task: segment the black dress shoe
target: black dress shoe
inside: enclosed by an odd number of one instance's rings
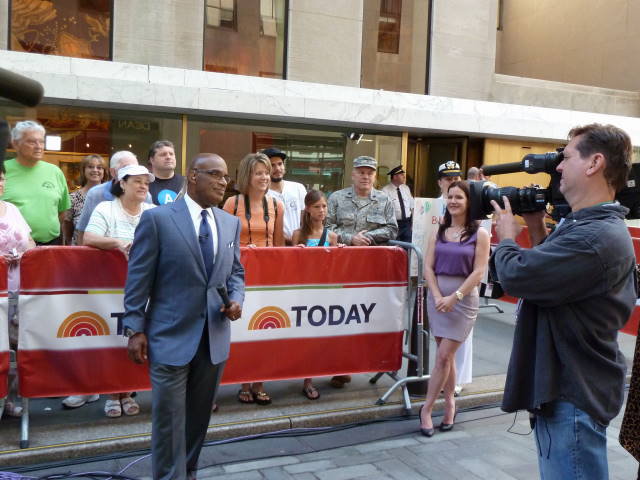
[[[435,429],[433,428],[426,428],[420,427],[420,431],[422,435],[427,437],[431,437],[435,434]],[[419,410],[419,413],[420,425],[422,425],[422,416],[421,418],[422,412],[422,406]]]
[[[439,430],[442,432],[447,432],[452,430],[454,426],[454,423],[447,424],[445,423],[441,423],[439,427]]]
[[[441,432],[447,432],[452,430],[454,426],[455,419],[457,415],[457,409],[454,414],[453,420],[452,423],[441,423],[439,427],[438,427]]]

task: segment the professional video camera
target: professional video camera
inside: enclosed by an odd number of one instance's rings
[[[515,214],[527,213],[545,210],[549,204],[552,208],[550,215],[556,222],[572,211],[559,189],[561,174],[555,170],[563,158],[563,148],[558,148],[556,152],[551,152],[543,154],[529,154],[523,157],[522,162],[517,162],[488,166],[483,168],[483,173],[487,175],[494,175],[521,172],[532,174],[543,172],[547,173],[552,177],[547,188],[542,188],[538,186],[521,188],[513,187],[506,187],[498,188],[486,182],[470,182],[471,212],[472,219],[481,219],[494,212],[490,200],[494,200],[503,208],[502,196],[507,197]],[[640,167],[633,166],[627,182],[627,186],[617,193],[616,198],[621,204],[630,210],[626,218],[640,218]]]
[[[472,219],[481,219],[494,212],[490,200],[495,200],[500,206],[504,207],[502,197],[506,196],[509,200],[513,213],[518,214],[545,210],[550,203],[553,208],[551,215],[556,221],[570,213],[570,208],[559,190],[561,174],[557,172],[556,168],[563,159],[563,149],[559,148],[556,152],[551,152],[543,154],[529,154],[524,157],[521,162],[516,162],[483,167],[483,174],[488,175],[494,175],[521,172],[532,174],[543,172],[552,176],[548,188],[542,188],[537,186],[520,188],[514,187],[495,187],[486,182],[470,182],[471,212]]]
[[[42,99],[44,92],[42,85],[39,82],[4,69],[0,68],[0,96],[17,102],[30,107],[37,106]],[[9,128],[7,123],[4,119],[0,118],[0,162],[4,161],[9,138]]]

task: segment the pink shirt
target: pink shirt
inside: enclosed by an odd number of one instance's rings
[[[4,255],[12,252],[13,248],[20,255],[29,248],[29,237],[31,230],[19,211],[17,207],[10,203],[5,201],[6,210],[4,215],[0,217],[0,254]],[[19,270],[15,264],[9,271],[8,276],[8,287],[9,291],[16,291],[19,286]]]

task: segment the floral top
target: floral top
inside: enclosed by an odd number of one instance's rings
[[[80,217],[82,212],[86,197],[86,193],[82,189],[78,189],[70,194],[71,208],[65,212],[66,220],[73,222],[74,230],[72,240],[72,245],[77,245],[77,231],[75,228]]]

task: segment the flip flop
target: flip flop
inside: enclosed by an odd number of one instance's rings
[[[270,404],[272,400],[268,394],[266,392],[262,391],[263,392],[252,392],[255,397],[255,403],[262,406]]]
[[[351,376],[349,375],[339,375],[331,378],[330,382],[329,382],[332,387],[335,388],[343,388],[347,383],[351,382]]]
[[[318,390],[313,386],[307,386],[309,387],[304,387],[302,390],[303,395],[307,397],[310,400],[316,400],[320,398],[320,394]]]
[[[239,402],[242,403],[250,404],[255,402],[255,400],[252,392],[251,391],[239,390],[238,393],[238,397],[237,397]]]

